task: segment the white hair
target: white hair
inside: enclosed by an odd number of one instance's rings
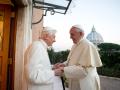
[[[84,34],[84,31],[81,25],[73,25],[72,28],[75,27],[78,32],[83,32]]]
[[[43,32],[47,32],[52,35],[54,35],[56,32],[57,31],[53,28],[49,27],[43,27]]]

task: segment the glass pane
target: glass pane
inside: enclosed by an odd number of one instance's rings
[[[68,0],[35,0],[35,1],[47,3],[57,5],[67,7],[67,6],[69,2]]]
[[[3,36],[3,23],[4,17],[4,13],[1,9],[0,11],[0,51],[2,48]]]
[[[66,0],[44,0],[44,2],[49,3],[56,5],[67,7],[67,6],[69,2]]]
[[[68,0],[34,0],[39,3],[35,4],[38,6],[42,6],[44,5],[40,4],[44,2],[45,3],[44,7],[50,7],[49,8],[49,9],[53,8],[55,12],[65,14],[65,12],[70,1]],[[44,9],[45,9],[46,8],[44,8]]]

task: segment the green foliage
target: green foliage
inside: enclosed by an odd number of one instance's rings
[[[99,54],[100,52],[101,59],[104,65],[104,67],[112,68],[113,67],[118,63],[120,63],[120,45],[109,43],[103,43],[99,45],[98,46],[99,50],[100,48]]]
[[[102,43],[97,46],[101,49],[99,50],[120,50],[120,45],[112,43]]]
[[[119,77],[120,79],[120,45],[115,44],[111,43],[103,43],[99,45],[98,44],[98,48],[101,50],[99,51],[103,65],[103,67],[98,68],[98,73],[102,75],[114,77]]]
[[[98,68],[97,69],[99,74],[105,76],[115,77],[120,78],[120,70],[113,68],[104,67],[100,67]]]
[[[69,53],[69,50],[57,52],[54,52],[53,48],[52,50],[49,50],[48,52],[51,63],[54,64],[60,62],[62,63],[63,62],[67,60],[67,57]]]

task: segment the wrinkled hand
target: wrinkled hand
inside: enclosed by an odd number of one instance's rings
[[[60,68],[56,69],[54,69],[55,75],[58,76],[62,76],[63,72],[64,71]]]
[[[64,67],[59,67],[59,68],[63,73],[64,71]]]
[[[62,63],[58,63],[54,64],[52,69],[57,69],[61,67],[65,67],[66,66]]]

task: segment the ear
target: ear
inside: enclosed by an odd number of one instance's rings
[[[82,35],[82,32],[79,32],[80,36]]]
[[[83,36],[84,36],[84,32],[80,32],[80,35]]]

